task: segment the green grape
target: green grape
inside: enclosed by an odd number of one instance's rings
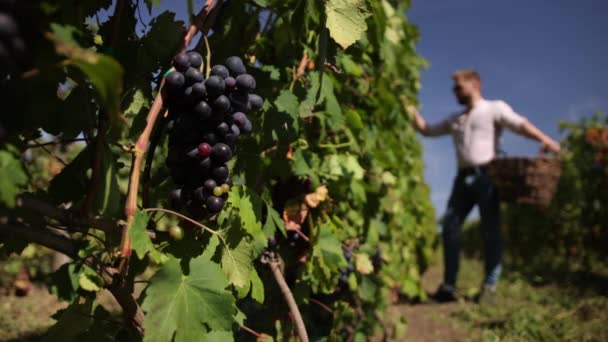
[[[182,228],[178,226],[171,226],[169,229],[169,234],[171,237],[173,239],[177,241],[181,240],[184,236],[184,232]]]

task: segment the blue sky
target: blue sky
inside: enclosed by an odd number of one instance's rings
[[[608,112],[608,20],[608,1],[602,0],[512,0],[508,1],[490,0],[412,0],[412,8],[407,14],[409,19],[420,28],[422,38],[417,49],[431,64],[422,74],[422,90],[420,94],[421,112],[429,122],[437,121],[459,108],[451,93],[450,72],[460,68],[476,68],[482,75],[485,98],[505,100],[518,112],[526,116],[542,130],[555,139],[559,139],[558,120],[572,120],[597,111]],[[439,216],[444,212],[456,168],[451,137],[422,139],[425,149],[426,179],[432,189],[432,200]],[[511,155],[536,155],[539,150],[538,144],[507,132],[503,138],[502,147]]]

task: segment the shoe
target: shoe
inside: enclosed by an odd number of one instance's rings
[[[432,301],[438,303],[444,303],[457,301],[456,292],[456,288],[453,286],[442,284],[434,294],[430,295],[431,302]]]
[[[496,304],[497,298],[496,292],[496,288],[497,287],[493,286],[484,285],[481,290],[481,291],[476,300],[477,303],[483,305],[492,305]]]

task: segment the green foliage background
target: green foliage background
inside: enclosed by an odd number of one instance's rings
[[[257,92],[266,99],[263,110],[253,116],[254,134],[241,141],[232,170],[235,180],[228,206],[215,221],[204,222],[215,234],[178,220],[139,210],[130,233],[135,251],[130,274],[150,280],[140,301],[146,314],[146,340],[228,340],[245,337],[238,327],[244,324],[281,340],[295,336],[290,318],[266,266],[256,261],[266,248],[268,237],[286,234],[281,212],[285,203],[278,203],[272,193],[295,178],[310,179],[315,187],[327,185],[330,199],[311,211],[304,225],[310,240],[297,254],[281,243],[279,252],[285,263],[287,276],[313,340],[361,338],[375,334],[398,337],[404,326],[383,317],[388,295],[397,291],[411,297],[425,296],[418,281],[432,254],[434,214],[422,175],[421,147],[405,113],[404,103],[415,103],[419,85],[419,72],[426,62],[414,51],[419,32],[405,17],[410,1],[327,0],[259,0],[224,2],[209,36],[212,65],[234,54],[248,59],[250,71],[257,79]],[[137,10],[146,10],[143,3],[122,2],[123,7],[103,23],[95,24],[95,13],[111,7],[111,1],[82,2],[66,1],[19,1],[19,19],[31,53],[21,66],[22,70],[38,68],[39,74],[21,80],[15,70],[2,70],[1,91],[6,101],[1,122],[9,134],[0,151],[1,180],[2,215],[12,220],[43,220],[30,213],[13,209],[17,193],[28,192],[55,205],[68,203],[75,215],[98,215],[119,221],[122,217],[132,155],[123,149],[133,143],[142,130],[159,81],[180,43],[187,24],[175,19],[175,13],[165,12],[150,20],[144,33],[136,33]],[[78,258],[48,278],[54,292],[72,304],[56,317],[60,319],[48,337],[67,340],[92,335],[110,340],[125,335],[119,327],[108,327],[104,318],[109,314],[94,300],[104,283],[82,260],[90,255],[110,265],[115,261],[121,230],[118,221],[115,234],[86,226],[87,234],[70,234],[82,247]],[[67,165],[52,173],[20,156],[41,138],[41,130],[68,140],[81,135],[86,142],[50,151],[57,157],[66,159]],[[164,166],[166,136],[161,133],[150,172],[152,176],[142,184],[143,207],[165,207],[167,191],[173,187]],[[356,272],[350,276],[348,287],[337,293],[339,271],[347,265],[342,253],[343,245],[356,246]],[[102,178],[89,212],[83,212],[93,164],[99,158]],[[187,233],[183,241],[169,241],[165,232],[168,225],[181,224]],[[3,241],[2,252],[19,252],[26,244]],[[296,69],[305,54],[312,63],[298,76]],[[325,302],[333,311],[328,317],[310,299]],[[383,261],[371,270],[370,259],[377,253]],[[203,42],[199,42],[195,49],[206,55]],[[155,229],[158,234],[152,241],[146,231]],[[295,194],[291,201],[300,201],[303,194]],[[155,1],[145,1],[149,10]]]

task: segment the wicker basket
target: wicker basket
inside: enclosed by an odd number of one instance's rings
[[[497,158],[490,163],[488,171],[490,175],[493,179],[499,191],[501,201],[513,203],[523,203],[546,207],[550,204],[555,194],[561,173],[561,164],[559,158],[544,156],[539,157],[511,157]]]

